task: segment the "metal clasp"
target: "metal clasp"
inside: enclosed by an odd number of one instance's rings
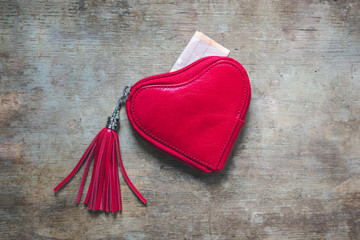
[[[125,86],[125,87],[123,91],[123,94],[120,99],[122,105],[124,105],[126,102],[127,98],[130,93],[131,86],[129,85]]]
[[[107,120],[106,128],[110,129],[114,131],[117,131],[119,127],[119,119],[117,118],[112,117],[108,117],[108,122]]]
[[[127,98],[130,93],[131,89],[131,87],[132,86],[128,85],[124,88],[122,96],[118,99],[118,104],[114,110],[113,109],[112,116],[114,118],[118,118],[119,116],[120,110],[123,105],[125,105]]]

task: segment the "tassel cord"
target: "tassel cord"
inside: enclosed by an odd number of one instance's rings
[[[59,184],[54,188],[54,192],[56,192],[72,179],[72,178],[78,171],[82,165],[84,161],[89,155],[89,153],[94,146],[100,134],[99,132],[96,137],[93,140],[83,155],[78,163],[69,175]]]
[[[115,140],[117,157],[120,168],[125,181],[126,181],[127,184],[133,192],[144,205],[148,204],[147,203],[146,199],[142,196],[140,192],[138,191],[129,178],[126,172],[121,158],[120,151],[120,146],[119,141],[117,136],[115,137]],[[111,134],[115,135],[117,134],[114,132]]]

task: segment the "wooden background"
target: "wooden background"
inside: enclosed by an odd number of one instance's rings
[[[0,239],[348,239],[359,239],[360,227],[360,1],[240,1],[236,0],[192,1],[95,0],[33,1],[0,0]],[[72,169],[94,136],[104,125],[123,87],[150,75],[169,71],[196,30],[201,31],[231,50],[231,55],[247,69],[252,85],[252,100],[245,126],[225,170],[216,174],[204,174],[190,169],[158,151],[138,137],[127,121],[126,114],[122,110],[121,148],[125,166],[131,179],[148,200],[148,206],[144,208],[121,179],[124,211],[116,215],[89,212],[83,205],[76,207],[75,202],[82,171],[56,196],[52,190]]]

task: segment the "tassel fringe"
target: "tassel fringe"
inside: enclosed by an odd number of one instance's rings
[[[117,133],[113,129],[104,128],[98,133],[85,152],[78,163],[72,171],[54,190],[56,192],[66,184],[78,171],[84,162],[86,161],[85,169],[83,175],[76,202],[76,205],[80,203],[81,198],[90,164],[90,163],[93,158],[93,166],[91,180],[84,203],[88,206],[88,209],[93,210],[111,211],[112,212],[122,211],[121,196],[118,169],[118,165],[127,184],[133,192],[144,205],[146,205],[147,201],[134,186],[127,175],[121,158],[119,141]]]

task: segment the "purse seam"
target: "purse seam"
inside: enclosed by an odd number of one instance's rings
[[[211,168],[215,170],[219,166],[222,157],[225,151],[226,147],[229,143],[232,135],[234,132],[234,128],[240,120],[240,113],[242,110],[244,103],[246,88],[244,84],[244,93],[241,102],[239,110],[237,113],[236,118],[237,119],[233,124],[231,130],[226,139],[217,158],[217,165],[210,164],[201,160],[197,157],[192,155],[177,147],[167,141],[162,139],[163,138],[158,137],[153,133],[145,129],[139,121],[136,115],[134,108],[135,103],[131,105],[131,108],[135,121],[141,130],[146,133],[150,137],[157,141],[170,147],[174,150],[187,157],[191,160],[199,163]],[[190,84],[194,82],[200,78],[213,68],[219,65],[225,65],[223,64],[229,65],[233,67],[240,72],[243,81],[244,79],[244,75],[242,70],[232,63],[218,63],[207,70],[196,78],[188,82],[182,83],[175,86],[143,86],[134,94],[136,95],[132,97],[132,101],[135,102],[136,98],[142,91],[146,89],[157,88],[161,89],[166,88],[176,88],[185,86]]]
[[[193,63],[183,68],[173,72],[156,75],[152,77],[148,77],[136,83],[133,87],[137,87],[137,85],[140,85],[148,82],[149,81],[156,79],[161,79],[174,76],[182,73],[189,69],[190,66],[191,68],[191,65],[195,65],[196,62]],[[207,56],[209,57],[205,57],[199,60],[197,64],[201,63],[213,57],[211,56]],[[223,60],[219,57],[220,58],[215,60],[210,64],[213,64],[217,62]],[[140,88],[143,87],[145,86],[141,86]]]
[[[235,121],[235,122],[232,127],[232,131],[230,133],[227,138],[228,139],[224,144],[222,150],[219,155],[218,158],[218,162],[216,167],[217,169],[221,161],[223,154],[225,153],[226,147],[230,142],[231,137],[233,134],[235,130],[237,125],[240,121],[241,120],[244,122],[241,118],[240,120],[240,114],[243,109],[244,109],[246,88],[246,84],[245,83],[243,90],[243,97],[241,103],[241,105],[236,117],[239,120]],[[236,66],[235,66],[231,64],[233,66],[239,71],[241,75],[243,80],[245,79],[244,76],[243,71],[242,71]]]

